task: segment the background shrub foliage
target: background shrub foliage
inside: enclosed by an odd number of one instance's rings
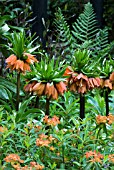
[[[9,0],[0,2],[0,37],[1,41],[0,45],[0,49],[5,61],[3,72],[4,76],[0,77],[0,169],[5,170],[56,170],[77,170],[86,170],[90,169],[95,170],[114,170],[114,70],[113,37],[110,38],[110,33],[107,28],[101,30],[97,27],[97,23],[92,5],[85,0],[71,1],[64,0],[48,1],[48,14],[50,23],[47,22],[47,37],[50,36],[50,39],[47,38],[46,50],[42,49],[37,37],[31,35],[31,22],[33,22],[31,11],[32,1],[14,1]],[[109,18],[113,15],[112,6],[104,1],[104,18],[107,26],[113,28],[113,22],[108,23]],[[111,15],[107,15],[106,10],[111,11]]]

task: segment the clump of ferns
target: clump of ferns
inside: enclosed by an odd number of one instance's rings
[[[108,43],[108,31],[105,27],[103,30],[98,29],[96,17],[92,6],[90,3],[86,3],[85,6],[83,13],[81,13],[76,21],[72,24],[72,28],[69,26],[60,8],[58,10],[55,14],[56,17],[54,22],[57,32],[57,37],[59,40],[59,44],[61,44],[61,48],[63,48],[63,50],[62,54],[67,58],[70,60],[74,50],[78,48],[83,49],[87,49],[91,50],[95,57],[96,56],[97,56],[100,51],[107,47]]]

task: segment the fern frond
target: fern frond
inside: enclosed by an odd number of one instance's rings
[[[80,43],[80,41],[83,42],[88,41],[95,38],[95,36],[98,31],[96,18],[94,13],[92,5],[89,3],[88,2],[85,6],[84,12],[81,14],[80,15],[76,22],[73,25],[73,29],[72,33],[76,40],[77,39]]]
[[[60,8],[57,9],[59,10],[55,13],[56,19],[55,18],[54,23],[58,33],[59,39],[62,43],[62,46],[66,46],[64,47],[69,46],[72,48],[72,43],[73,41],[71,32],[68,24],[65,18],[62,13]]]
[[[97,44],[102,48],[100,49],[106,48],[108,44],[108,37],[107,39],[108,35],[108,29],[106,28],[104,29],[99,31],[99,36],[98,34],[95,40]]]
[[[93,51],[93,56],[95,54],[99,55],[103,53],[104,49],[105,51],[105,55],[107,55],[107,48],[109,44],[108,41],[108,32],[107,28],[102,29],[104,30],[99,30],[99,31],[96,35],[95,39],[94,39],[92,44],[90,48],[91,48],[95,49]],[[103,57],[102,55],[101,59]]]

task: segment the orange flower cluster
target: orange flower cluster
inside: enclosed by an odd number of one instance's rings
[[[24,86],[24,90],[27,92],[32,92],[37,95],[39,96],[44,95],[45,95],[49,98],[56,99],[58,98],[58,95],[63,95],[63,93],[67,90],[66,86],[64,82],[54,83],[56,84],[49,83],[35,82],[35,81],[31,83]]]
[[[89,90],[91,90],[97,87],[100,87],[101,83],[101,79],[97,77],[95,78],[89,78],[85,75],[81,73],[79,74],[73,71],[71,67],[69,67],[71,66],[67,67],[65,71],[64,76],[69,76],[68,80],[67,78],[68,85],[70,89],[70,90],[75,92],[77,91],[79,93],[84,93],[88,91]]]
[[[49,147],[49,144],[56,138],[51,137],[53,136],[48,136],[44,134],[40,134],[39,136],[40,137],[36,139],[36,145],[42,147],[44,146]]]
[[[114,73],[113,71],[110,75],[109,79],[103,80],[102,78],[101,82],[101,86],[102,88],[107,87],[111,90],[114,90]]]
[[[48,149],[50,149],[50,151],[54,151],[56,149],[52,146]]]
[[[20,163],[24,163],[24,161],[20,159],[20,157],[16,154],[12,154],[8,155],[4,160],[7,162],[10,162],[13,168],[17,170],[33,170],[33,169],[37,170],[41,170],[45,167],[42,165],[40,165],[35,162],[30,162],[30,166],[27,166],[27,165],[23,167],[21,167]]]
[[[35,162],[30,162],[31,169],[30,170],[32,170],[34,167],[35,169],[36,170],[41,170],[45,167],[42,165],[40,165]]]
[[[109,161],[114,163],[114,154],[111,154],[109,155],[108,156]]]
[[[24,163],[24,161],[20,159],[20,157],[16,154],[10,154],[5,158],[3,159],[7,162],[11,162],[9,163],[13,162]]]
[[[43,119],[44,123],[45,123],[49,125],[55,126],[59,124],[60,124],[60,122],[59,118],[55,115],[50,119],[51,118],[48,118],[47,114]]]
[[[44,166],[42,165],[40,165],[35,162],[30,162],[30,166],[25,165],[24,167],[20,167],[15,170],[43,170],[44,168]]]
[[[7,68],[10,68],[12,70],[16,70],[20,72],[24,72],[23,73],[26,71],[30,71],[30,64],[34,64],[32,63],[37,62],[37,59],[34,57],[35,56],[28,53],[24,53],[23,56],[24,57],[28,59],[22,60],[18,59],[16,55],[13,54],[9,56],[6,60],[7,66]]]
[[[97,162],[102,163],[102,158],[103,160],[104,156],[98,152],[98,153],[95,151],[90,151],[85,153],[86,158],[90,158],[89,162],[94,162],[92,163]]]
[[[33,165],[29,166],[25,165],[24,167],[19,166],[21,165],[16,164],[12,164],[13,168],[17,170],[43,170],[44,168],[44,166],[42,165],[40,165],[36,163],[33,167]]]
[[[21,170],[21,167],[19,162],[11,162],[12,167],[17,170]]]
[[[0,126],[0,133],[3,133],[8,130],[6,127],[4,127]]]
[[[96,120],[97,124],[103,124],[101,123],[107,124],[105,123],[112,124],[114,121],[114,115],[110,114],[107,116],[102,116],[100,115],[96,116]]]
[[[99,124],[104,123],[104,125],[107,121],[107,117],[105,116],[98,115],[97,117],[96,115],[96,120],[97,124]]]
[[[37,132],[39,131],[43,128],[41,126],[37,125],[34,126],[35,132]]]
[[[24,163],[24,161],[20,159],[20,157],[16,154],[8,154],[10,155],[6,156],[7,157],[3,159],[7,162],[10,162],[13,168],[15,168],[17,170],[21,170],[20,167],[20,163]]]

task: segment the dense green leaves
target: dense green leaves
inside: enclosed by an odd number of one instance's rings
[[[58,11],[55,15],[56,17],[55,22],[55,26],[57,30],[59,39],[62,46],[64,51],[68,51],[67,52],[66,55],[67,57],[67,55],[72,57],[72,51],[78,48],[84,49],[88,49],[91,50],[94,55],[96,55],[102,50],[107,47],[108,43],[108,32],[106,28],[105,28],[102,30],[98,29],[97,26],[97,22],[93,8],[91,4],[89,3],[88,2],[85,6],[83,13],[79,15],[78,19],[72,24],[72,28],[71,30],[67,22],[60,9],[58,9]],[[64,49],[65,47],[65,50]]]
[[[16,84],[13,83],[9,80],[2,77],[0,77],[0,85],[2,85],[2,88],[6,88],[12,92],[14,92],[16,95]],[[20,96],[24,96],[24,93],[21,89],[20,92]]]
[[[72,26],[72,30],[59,8],[56,15],[55,25],[59,34],[58,38],[62,42],[55,41],[58,48],[59,44],[63,49],[62,54],[57,55],[55,51],[53,57],[50,57],[50,53],[42,55],[42,57],[38,62],[31,66],[31,71],[24,75],[21,75],[21,89],[23,89],[26,80],[28,82],[29,93],[25,95],[21,90],[20,92],[20,99],[18,112],[15,108],[16,94],[16,84],[12,83],[15,79],[15,75],[9,76],[9,79],[0,77],[0,143],[1,147],[0,156],[1,156],[0,165],[4,170],[11,169],[13,170],[13,164],[8,163],[3,159],[11,153],[18,154],[25,162],[20,166],[24,167],[26,165],[30,166],[31,162],[34,164],[38,163],[44,166],[46,170],[53,170],[57,169],[62,170],[74,170],[78,169],[83,170],[91,169],[102,170],[106,169],[106,166],[113,170],[113,163],[109,157],[109,155],[114,153],[114,143],[113,139],[114,137],[113,133],[114,129],[113,117],[114,109],[114,95],[112,91],[109,95],[109,106],[110,116],[105,116],[106,108],[105,110],[106,105],[104,97],[103,90],[101,90],[100,83],[98,83],[99,87],[98,91],[94,90],[85,94],[85,118],[80,121],[79,113],[80,103],[79,96],[76,92],[73,94],[67,89],[65,83],[65,93],[61,92],[61,96],[57,96],[56,101],[50,101],[42,95],[38,95],[41,97],[36,97],[31,90],[33,88],[31,84],[42,82],[45,90],[46,88],[45,84],[49,82],[50,86],[62,81],[67,81],[70,76],[67,77],[63,76],[65,70],[71,68],[67,66],[71,64],[72,68],[68,74],[73,77],[72,71],[76,72],[76,74],[84,74],[80,79],[80,87],[84,86],[82,82],[89,83],[89,78],[92,78],[91,83],[97,83],[93,77],[100,76],[97,78],[109,78],[110,74],[114,71],[113,55],[111,57],[110,46],[107,39],[108,35],[107,29],[98,30],[95,15],[93,11],[92,4],[86,4],[83,12]],[[7,27],[5,21],[9,18],[4,18],[3,22],[1,21],[1,27],[3,26],[5,32],[7,32],[9,28],[19,30],[10,34],[5,34],[9,44],[7,46],[9,51],[15,54],[19,59],[23,59],[23,52],[30,52],[30,53],[39,48],[39,45],[35,46],[33,45],[37,39],[37,38],[33,40],[33,37],[26,38],[26,34],[22,29],[11,26]],[[51,113],[47,116],[44,109],[47,102]],[[20,8],[16,8],[12,11],[18,13]],[[87,82],[82,77],[87,76]],[[94,155],[87,155],[89,154],[94,152]],[[97,155],[97,159],[92,159]],[[63,54],[65,58],[61,58]]]

